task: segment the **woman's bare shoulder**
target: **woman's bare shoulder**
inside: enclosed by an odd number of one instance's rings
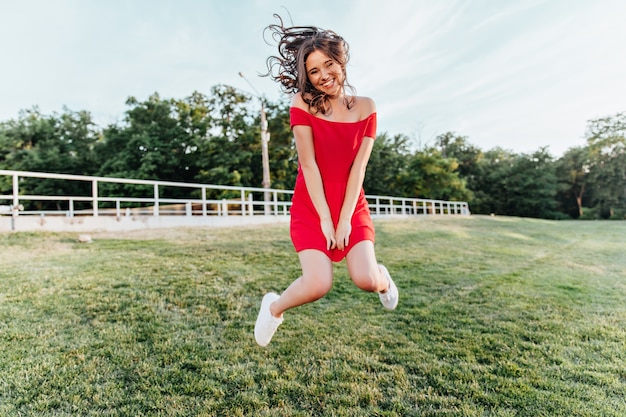
[[[359,112],[362,116],[364,118],[376,112],[376,105],[373,99],[368,97],[364,97],[356,96],[355,99],[355,107],[357,107]]]
[[[293,97],[291,103],[291,107],[295,107],[299,108],[308,112],[308,105],[304,100],[300,92],[297,92]]]

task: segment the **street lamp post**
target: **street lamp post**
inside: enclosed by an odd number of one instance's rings
[[[240,77],[244,79],[256,93],[256,97],[261,101],[261,134],[262,156],[262,162],[263,174],[262,185],[264,189],[268,190],[271,184],[270,177],[269,160],[268,143],[270,139],[270,134],[268,130],[268,124],[264,107],[264,102],[259,93],[249,80],[245,77],[243,73],[239,72]],[[270,206],[269,204],[271,200],[269,191],[264,191],[264,212],[266,215],[270,214]]]

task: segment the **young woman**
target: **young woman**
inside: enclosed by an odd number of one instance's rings
[[[277,16],[280,24],[270,25],[267,29],[278,44],[279,54],[268,58],[268,75],[281,84],[284,91],[293,95],[290,111],[290,121],[295,140],[299,164],[291,210],[290,235],[302,267],[302,274],[282,294],[268,293],[263,297],[254,332],[256,341],[260,346],[266,346],[283,320],[283,313],[292,308],[318,300],[331,290],[333,277],[333,263],[345,259],[350,277],[357,287],[368,292],[377,292],[384,307],[390,310],[396,309],[399,297],[398,291],[386,268],[377,263],[374,248],[375,231],[362,186],[376,131],[376,109],[373,99],[353,95],[354,89],[346,80],[346,67],[349,57],[349,48],[344,39],[332,31],[314,27],[285,27],[281,18]]]

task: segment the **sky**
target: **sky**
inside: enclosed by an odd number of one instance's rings
[[[544,147],[556,158],[574,146],[585,146],[586,121],[626,111],[626,0],[359,0],[45,0],[0,0],[0,122],[18,118],[20,111],[37,106],[43,114],[88,110],[99,127],[123,121],[130,95],[142,101],[156,92],[163,98],[185,99],[195,91],[208,94],[213,86],[223,83],[274,101],[286,98],[270,78],[257,76],[266,71],[266,58],[277,50],[264,41],[263,29],[275,21],[274,12],[297,25],[313,25],[338,32],[350,44],[349,80],[359,94],[376,100],[379,132],[407,135],[415,147],[433,146],[437,135],[451,131],[484,151],[499,147],[518,153],[532,153]]]

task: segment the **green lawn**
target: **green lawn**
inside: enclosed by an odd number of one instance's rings
[[[349,280],[343,263],[337,264],[335,286],[324,300],[290,311],[267,349],[254,343],[253,328],[261,296],[268,291],[282,291],[300,272],[289,238],[287,225],[222,229],[204,228],[93,234],[93,244],[76,243],[76,233],[0,233],[0,416],[540,416],[626,416],[626,222],[553,221],[475,216],[468,218],[431,217],[377,222],[377,257],[388,266],[401,292],[400,304],[395,312],[384,311],[376,295],[359,291]]]

